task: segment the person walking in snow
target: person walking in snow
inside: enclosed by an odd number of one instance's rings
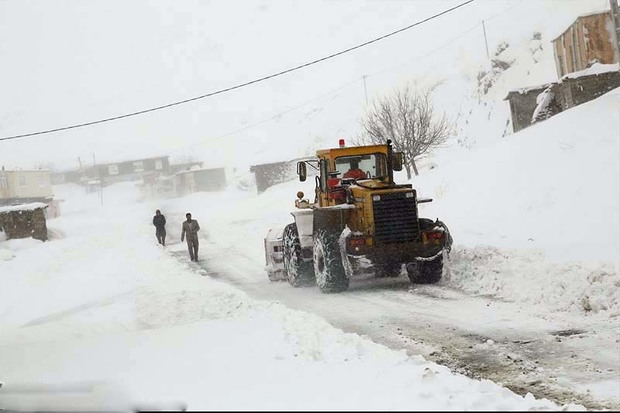
[[[199,244],[197,232],[201,229],[197,221],[191,218],[192,217],[191,213],[186,213],[186,221],[183,222],[182,226],[181,243],[186,237],[188,248],[189,253],[191,261],[198,261],[198,250]]]
[[[161,245],[165,246],[166,231],[165,229],[166,221],[165,216],[161,213],[159,209],[155,211],[155,215],[153,218],[153,224],[156,228],[156,236],[158,241]]]

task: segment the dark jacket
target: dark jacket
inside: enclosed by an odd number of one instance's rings
[[[166,222],[165,216],[162,214],[158,215],[155,215],[153,218],[153,225],[158,229],[164,229]]]
[[[196,220],[192,219],[191,221],[184,221],[182,227],[181,241],[186,237],[188,241],[193,240],[198,240],[197,232],[201,229],[198,223]]]

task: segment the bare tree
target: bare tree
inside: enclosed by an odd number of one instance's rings
[[[453,122],[448,119],[444,113],[440,114],[435,111],[432,98],[433,88],[418,91],[407,85],[400,89],[395,89],[391,95],[375,99],[361,120],[363,130],[358,142],[365,144],[384,144],[387,139],[392,139],[394,150],[403,152],[403,163],[409,180],[411,177],[411,171],[418,175],[417,161],[445,143],[452,133],[453,129]]]

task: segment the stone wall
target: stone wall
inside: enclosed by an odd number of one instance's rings
[[[616,88],[620,87],[620,71],[616,71],[573,78],[567,78],[563,79],[558,90],[557,97],[561,106],[565,110],[579,105],[599,97],[604,94]]]
[[[549,85],[545,85],[540,87],[519,91],[511,91],[506,99],[509,101],[511,113],[513,129],[514,133],[531,125],[532,117],[537,105],[537,96],[545,90]]]
[[[531,125],[533,115],[537,106],[537,96],[550,86],[554,100],[551,104],[558,109],[549,115],[555,114],[595,99],[616,88],[620,87],[620,71],[613,71],[596,74],[574,77],[565,77],[560,82],[534,88],[517,91],[511,91],[505,99],[509,101],[513,128],[513,132],[517,132]],[[538,120],[545,120],[547,117]]]
[[[251,166],[250,171],[255,174],[256,185],[258,193],[262,193],[268,188],[276,184],[288,181],[294,179],[296,176],[296,162],[291,162],[283,161],[285,162],[280,162],[258,165]]]
[[[43,207],[33,210],[21,210],[5,212],[0,213],[0,226],[8,239],[25,238],[31,237],[45,242],[48,238],[45,215]]]

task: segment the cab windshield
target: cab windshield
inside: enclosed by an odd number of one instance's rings
[[[339,157],[335,159],[335,171],[336,177],[343,179],[349,178],[358,179],[363,179],[382,178],[387,176],[387,166],[386,155],[379,153],[371,154]]]

